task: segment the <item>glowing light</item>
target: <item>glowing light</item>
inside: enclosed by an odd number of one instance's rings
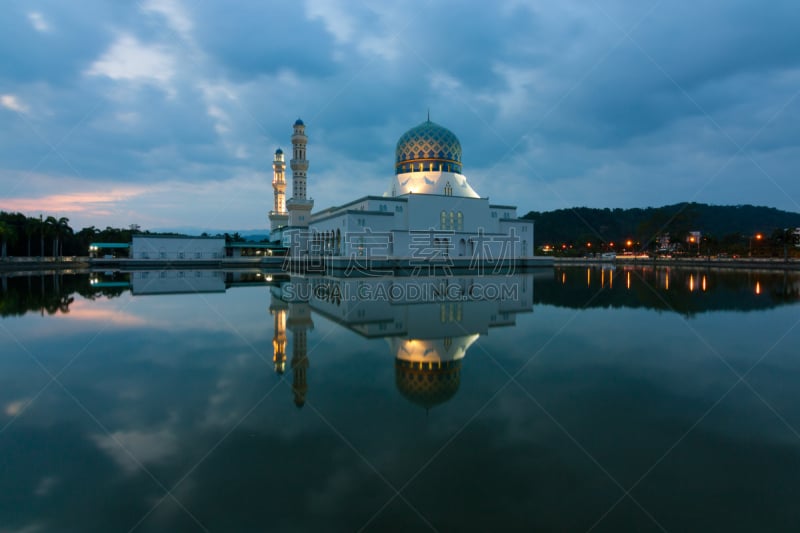
[[[609,271],[609,288],[612,289],[613,289],[613,271]]]
[[[707,282],[706,277],[707,276],[703,275],[702,280],[702,291],[705,292],[707,288]]]
[[[630,271],[628,272],[627,273],[627,279],[626,283],[627,289],[630,289],[631,283],[631,275]]]
[[[629,248],[632,244],[632,239],[631,241],[630,239],[626,241],[626,244]]]
[[[693,292],[695,283],[694,284],[694,279],[693,275],[690,275],[689,284],[689,288],[690,292]]]
[[[590,285],[591,275],[591,271],[588,267],[587,270],[587,287],[591,286]]]
[[[669,270],[666,271],[665,282],[665,290],[669,290]]]
[[[601,288],[604,288],[604,278],[605,270],[603,269],[601,269]]]
[[[761,240],[763,237],[763,235],[759,233],[754,237],[758,240]]]
[[[760,283],[761,282],[757,281],[755,287],[755,293],[756,295],[760,295],[761,293],[761,288]]]
[[[564,272],[562,272],[562,279],[561,277],[562,284],[565,284],[566,278],[566,273]]]

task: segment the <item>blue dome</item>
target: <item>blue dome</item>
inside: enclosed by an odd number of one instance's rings
[[[300,125],[304,125],[304,123],[299,117],[294,124],[296,126]]]
[[[462,169],[461,159],[462,151],[459,140],[451,131],[444,127],[427,120],[427,121],[405,132],[397,142],[396,151],[395,173],[426,171],[445,171],[461,173]]]
[[[275,152],[276,155],[280,155],[284,153],[283,152],[281,148],[278,148]]]

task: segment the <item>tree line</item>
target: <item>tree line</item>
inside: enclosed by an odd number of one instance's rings
[[[118,228],[108,227],[101,229],[91,226],[76,231],[70,226],[68,218],[50,216],[30,217],[23,214],[0,211],[0,257],[44,257],[87,256],[90,243],[131,243],[133,234],[153,235],[186,236],[182,234],[170,232],[152,232],[148,230],[141,230],[138,225],[133,224],[127,228]],[[236,232],[232,233],[216,234],[215,237],[225,238],[226,242],[245,242],[246,238]],[[209,237],[209,233],[202,233],[202,237]]]

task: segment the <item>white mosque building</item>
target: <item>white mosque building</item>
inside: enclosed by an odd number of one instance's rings
[[[306,157],[307,138],[303,121],[295,121],[292,138],[292,197],[286,200],[285,157],[281,149],[276,150],[273,165],[274,207],[270,212],[271,240],[278,241],[289,248],[292,255],[320,255],[338,257],[358,256],[421,259],[435,255],[454,258],[517,259],[533,258],[533,221],[518,218],[516,206],[494,204],[474,190],[462,172],[462,147],[456,135],[429,119],[402,134],[396,145],[394,172],[383,195],[365,196],[344,204],[313,212],[314,201],[307,197],[307,174],[309,163]]]

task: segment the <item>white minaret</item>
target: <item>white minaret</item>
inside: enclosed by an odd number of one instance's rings
[[[286,203],[289,216],[289,227],[295,229],[296,239],[289,238],[289,242],[284,243],[291,245],[293,250],[300,252],[307,249],[308,238],[303,230],[307,230],[310,220],[314,201],[306,198],[306,186],[307,172],[309,163],[306,158],[306,152],[307,138],[303,121],[299,119],[294,123],[292,139],[293,152],[290,166],[292,170],[292,196]]]
[[[285,193],[286,189],[285,170],[285,163],[283,151],[279,148],[275,152],[273,163],[273,180],[272,182],[274,194],[274,201],[273,210],[269,211],[270,228],[273,232],[288,225],[289,221],[289,216],[286,208]]]

